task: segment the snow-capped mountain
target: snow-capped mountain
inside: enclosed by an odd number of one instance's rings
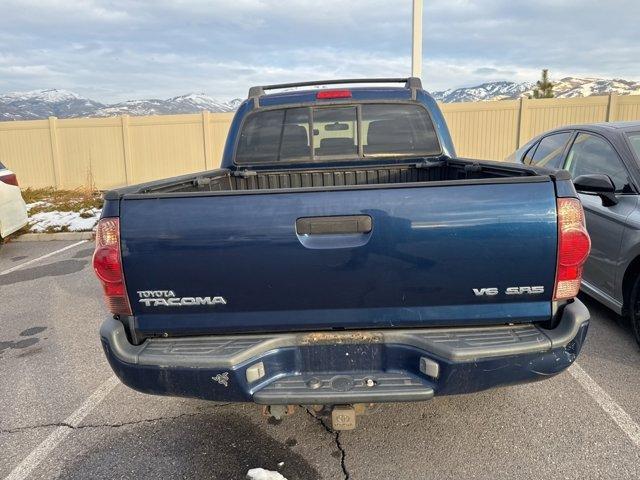
[[[498,81],[485,83],[472,87],[445,90],[431,93],[435,98],[446,103],[458,102],[492,100],[515,99],[531,95],[535,86],[534,82],[526,82],[520,83],[505,81]],[[587,78],[567,77],[557,81],[553,81],[555,98],[570,98],[615,93],[621,95],[640,95],[640,82],[629,81],[621,79],[607,79]]]
[[[610,93],[614,93],[622,95],[636,95],[640,94],[640,82],[629,81],[621,79],[615,79],[609,80],[594,78],[582,78],[566,77],[554,83],[554,92],[557,92],[556,96],[560,98],[566,98],[583,97],[595,95],[605,95]]]
[[[533,84],[528,82],[522,83],[518,83],[506,81],[498,81],[485,83],[472,87],[460,88],[434,92],[431,94],[438,100],[446,103],[461,102],[465,102],[489,100],[497,100],[518,98],[526,92],[533,88]]]
[[[133,115],[155,115],[170,114],[195,113],[203,111],[218,112],[226,112],[235,111],[242,101],[241,99],[235,99],[229,102],[225,102],[219,101],[203,94],[186,94],[188,95],[179,96],[164,100],[157,99],[139,100],[133,100],[105,106],[95,112],[94,116],[100,116],[100,117],[126,114]]]
[[[104,104],[65,90],[57,89],[0,94],[0,120],[20,120],[43,119],[53,115],[59,118],[88,117],[105,117],[125,114],[132,115],[157,115],[166,114],[197,113],[202,111],[225,112],[235,111],[243,100],[237,99],[226,102],[217,100],[204,94],[189,94],[166,99],[152,99],[134,100],[113,104]],[[531,82],[518,83],[507,81],[497,81],[484,83],[473,87],[461,88],[432,92],[435,98],[446,103],[457,102],[514,99],[531,95],[535,84]],[[568,98],[615,93],[621,95],[640,95],[640,82],[617,79],[606,79],[567,77],[554,82],[554,93],[557,98]]]
[[[5,94],[0,94],[0,120],[22,120],[41,119],[53,116],[60,118],[87,117],[105,117],[125,114],[134,115],[145,115],[195,113],[203,111],[220,112],[235,111],[243,100],[235,99],[228,102],[222,102],[203,94],[190,94],[174,97],[166,100],[158,99],[132,100],[114,104],[103,104],[68,91],[55,89],[24,92],[17,92]]]
[[[99,109],[105,106],[100,103],[80,96],[72,92],[64,90],[52,89],[48,90],[38,90],[26,92],[19,92],[4,94],[0,94],[0,120],[17,120],[40,119],[55,116],[61,118],[91,116]]]

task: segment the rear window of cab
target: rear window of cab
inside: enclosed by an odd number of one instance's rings
[[[250,114],[243,124],[236,149],[235,164],[275,163],[283,161],[320,161],[341,158],[399,156],[432,156],[440,153],[441,149],[433,123],[425,108],[416,104],[373,103],[369,104],[321,106],[288,108],[261,111]]]

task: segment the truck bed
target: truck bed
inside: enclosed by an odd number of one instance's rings
[[[402,164],[363,165],[362,167],[317,167],[284,169],[238,170],[222,169],[177,177],[123,188],[107,193],[107,199],[114,199],[126,194],[131,194],[236,192],[236,193],[268,190],[295,189],[320,189],[398,184],[412,184],[430,182],[449,182],[454,183],[470,181],[474,183],[493,182],[500,179],[512,182],[519,178],[525,181],[536,181],[533,177],[550,174],[543,169],[485,161],[481,162],[462,159],[439,159],[437,160],[419,160],[414,163]]]

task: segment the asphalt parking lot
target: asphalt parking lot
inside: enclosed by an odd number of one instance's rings
[[[266,420],[255,405],[225,405],[192,400],[147,396],[133,391],[115,381],[99,345],[98,328],[106,314],[98,283],[94,280],[90,262],[93,243],[61,242],[8,243],[0,252],[0,478],[75,478],[180,478],[243,479],[249,468],[260,467],[281,472],[288,480],[303,479],[533,478],[540,479],[640,478],[640,352],[628,327],[603,307],[585,298],[593,317],[587,343],[577,363],[569,371],[543,382],[501,389],[473,395],[437,398],[427,403],[385,405],[372,414],[360,417],[357,430],[337,433],[302,408],[278,425]]]

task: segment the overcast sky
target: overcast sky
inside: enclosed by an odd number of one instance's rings
[[[233,0],[229,1],[205,0],[154,1],[120,0],[0,0],[0,92],[60,87],[107,103],[134,98],[165,98],[191,92],[204,93],[223,100],[245,96],[249,85],[301,80],[365,76],[404,76],[410,74],[411,0]],[[425,0],[423,53],[424,57],[423,80],[429,90],[473,85],[490,80],[537,80],[540,68],[549,68],[554,79],[569,75],[640,80],[640,0]]]

